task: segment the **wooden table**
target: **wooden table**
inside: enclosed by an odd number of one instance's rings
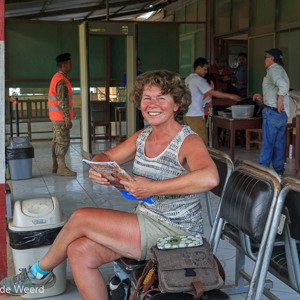
[[[213,107],[224,106],[231,106],[236,104],[237,102],[228,98],[214,98],[213,96],[212,101],[212,105]]]
[[[253,129],[257,129],[262,128],[262,117],[244,118],[236,119],[238,118],[233,118],[223,117],[215,115],[214,114],[212,118],[213,124],[213,144],[214,148],[218,148],[218,127],[228,129],[231,131],[230,134],[230,156],[233,162],[234,162],[235,139],[235,131],[238,130]]]
[[[119,122],[119,141],[121,142],[123,140],[122,131],[122,112],[126,111],[126,107],[116,107],[114,108],[115,112],[115,119],[116,125],[118,120]],[[116,136],[117,134],[117,126],[116,127]],[[117,116],[117,111],[118,113],[118,119]]]

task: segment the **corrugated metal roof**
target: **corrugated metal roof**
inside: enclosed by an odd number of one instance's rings
[[[84,20],[107,20],[107,12],[109,12],[109,20],[132,20],[147,12],[153,11],[156,12],[160,12],[168,5],[178,1],[176,0],[157,0],[155,1],[143,0],[138,1],[118,0],[39,0],[5,0],[5,18],[11,18],[31,20],[64,21],[68,21],[73,20],[77,21]],[[107,3],[109,7],[107,9]]]

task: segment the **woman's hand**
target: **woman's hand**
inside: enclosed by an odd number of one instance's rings
[[[111,185],[111,184],[108,179],[107,179],[93,169],[91,168],[89,171],[89,177],[93,182],[103,185]]]
[[[149,180],[142,177],[134,177],[134,181],[128,182],[130,181],[121,180],[120,183],[124,185],[126,190],[127,191],[136,198],[139,199],[147,198],[153,195],[151,192],[151,186],[153,183],[153,182]]]

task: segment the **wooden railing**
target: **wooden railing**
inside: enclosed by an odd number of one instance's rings
[[[50,122],[49,116],[48,103],[48,99],[39,99],[37,100],[20,100],[17,105],[11,103],[10,108],[14,110],[11,113],[12,120],[11,129],[12,132],[13,128],[12,124],[16,124],[16,107],[18,110],[18,120],[20,124],[25,123],[27,124],[27,131],[18,132],[21,134],[28,134],[29,139],[31,139],[33,134],[49,133],[52,132],[52,126],[49,127],[49,130],[45,131],[32,131],[32,123],[37,122]],[[12,134],[17,133],[16,131]]]

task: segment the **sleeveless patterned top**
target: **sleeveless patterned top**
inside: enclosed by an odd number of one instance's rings
[[[152,197],[157,201],[153,204],[149,204],[145,202],[139,202],[138,206],[138,210],[142,213],[152,218],[165,222],[190,234],[203,233],[203,226],[201,214],[200,194],[189,194],[185,195],[156,195]],[[177,134],[162,153],[156,157],[150,158],[145,155],[145,144],[148,137],[152,131],[152,127],[148,127],[139,134],[136,140],[136,145],[137,149],[133,167],[133,172],[134,176],[140,176],[153,181],[164,180],[177,177],[189,172],[181,166],[178,157],[180,148],[185,138],[191,134],[195,134],[190,128],[189,126],[184,126]]]

